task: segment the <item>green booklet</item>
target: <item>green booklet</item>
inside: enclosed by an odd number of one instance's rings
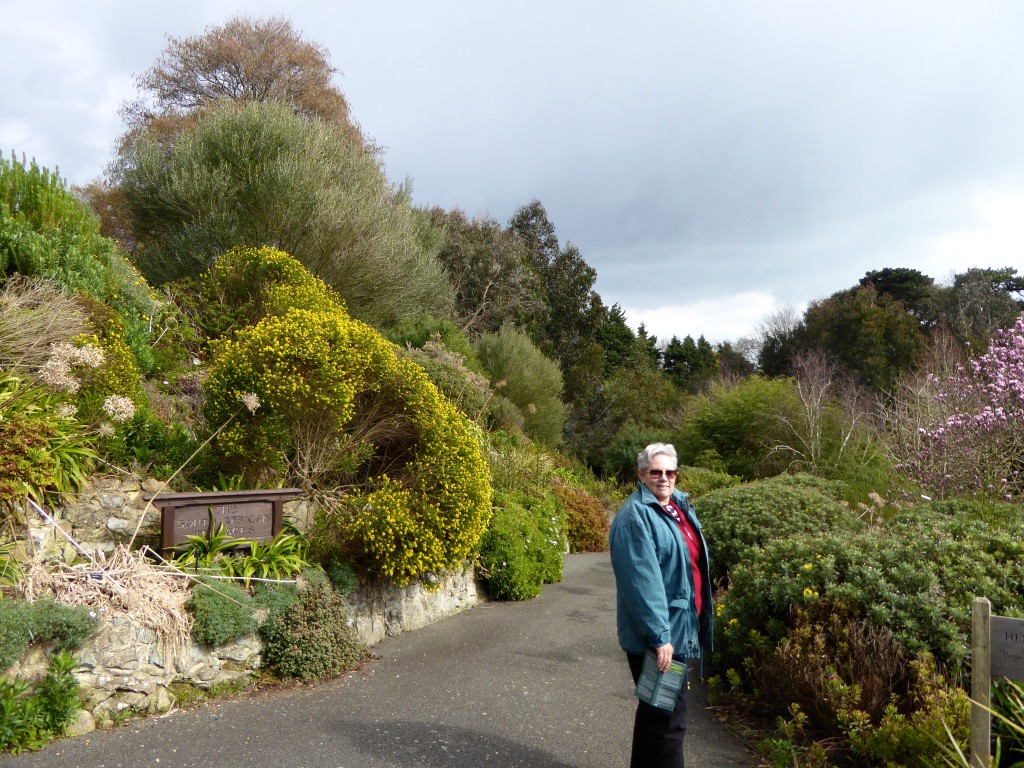
[[[679,693],[686,681],[687,675],[687,668],[684,663],[673,660],[665,673],[658,671],[657,656],[654,651],[648,650],[645,655],[643,667],[634,694],[643,701],[651,705],[664,710],[672,711],[675,707]]]

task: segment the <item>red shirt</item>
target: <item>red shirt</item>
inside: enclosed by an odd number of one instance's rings
[[[690,522],[687,516],[681,512],[675,503],[671,499],[667,505],[663,505],[667,513],[674,518],[679,526],[681,533],[689,551],[695,596],[695,605],[698,617],[701,615],[702,601],[702,578],[699,566],[700,559],[702,552],[699,535]]]

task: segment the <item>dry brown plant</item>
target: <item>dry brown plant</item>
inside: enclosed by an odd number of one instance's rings
[[[25,578],[18,586],[21,597],[31,601],[44,597],[50,597],[64,604],[86,606],[100,618],[109,622],[114,616],[124,616],[154,632],[162,653],[167,661],[179,656],[188,647],[193,619],[185,607],[190,595],[190,578],[171,566],[156,564],[148,560],[143,550],[131,551],[121,545],[108,555],[98,552],[87,561],[71,565],[47,563],[35,557],[24,565]]]
[[[63,293],[52,284],[44,280],[17,275],[7,280],[0,289],[0,369],[34,371],[42,367],[50,357],[52,345],[67,342],[85,331],[85,317],[73,298]]]
[[[863,391],[847,377],[840,374],[838,367],[822,350],[811,350],[798,355],[794,360],[794,377],[800,404],[799,412],[793,418],[782,413],[778,417],[789,438],[774,445],[768,455],[780,453],[791,457],[791,467],[796,466],[806,471],[815,472],[822,469],[827,445],[826,432],[829,428],[829,411],[838,408],[841,418],[832,420],[839,430],[838,443],[834,448],[835,456],[830,459],[837,462],[854,444],[858,430],[872,419],[872,413]]]
[[[417,439],[411,420],[399,404],[381,396],[371,395],[361,399],[351,420],[341,427],[331,414],[311,414],[292,425],[292,450],[287,470],[287,481],[303,489],[310,497],[326,501],[329,497],[343,496],[362,485],[363,477],[384,474],[401,483],[409,483],[410,456]]]
[[[952,406],[940,393],[950,391],[949,380],[967,360],[966,347],[944,326],[940,326],[931,333],[920,367],[901,376],[891,394],[879,402],[878,411],[887,440],[890,462],[902,466],[924,449],[922,430],[944,422],[952,413]]]
[[[824,605],[797,611],[792,632],[757,666],[755,677],[760,690],[771,692],[771,704],[782,710],[791,703],[797,703],[817,727],[829,729],[845,714],[859,710],[866,713],[875,725],[882,719],[886,706],[900,702],[910,683],[910,664],[901,647],[889,630],[871,625],[852,609],[842,604]]]

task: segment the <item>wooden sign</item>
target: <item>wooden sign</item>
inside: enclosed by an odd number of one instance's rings
[[[972,674],[971,745],[970,764],[972,768],[989,768],[991,762],[990,753],[991,723],[991,677],[1003,677],[1020,681],[1024,680],[1024,620],[992,615],[990,601],[986,598],[975,598],[972,604]]]
[[[300,496],[300,488],[199,493],[173,493],[142,497],[161,511],[161,547],[165,552],[186,543],[189,536],[203,536],[207,538],[223,524],[228,537],[232,539],[261,542],[272,540],[283,528],[283,502]]]
[[[1004,677],[1019,681],[1024,681],[1024,620],[992,615],[990,619],[990,676],[995,677]]]

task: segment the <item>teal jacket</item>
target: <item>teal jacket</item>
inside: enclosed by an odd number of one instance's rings
[[[675,489],[672,498],[699,534],[703,555],[700,567],[702,578],[702,616],[697,615],[692,571],[688,549],[677,524],[663,509],[652,493],[641,482],[638,488],[620,508],[612,523],[609,536],[611,559],[617,586],[617,629],[620,646],[628,653],[640,654],[671,641],[676,657],[682,659],[698,658],[711,647],[712,618],[714,614],[708,566],[708,551],[701,527],[686,494]]]

